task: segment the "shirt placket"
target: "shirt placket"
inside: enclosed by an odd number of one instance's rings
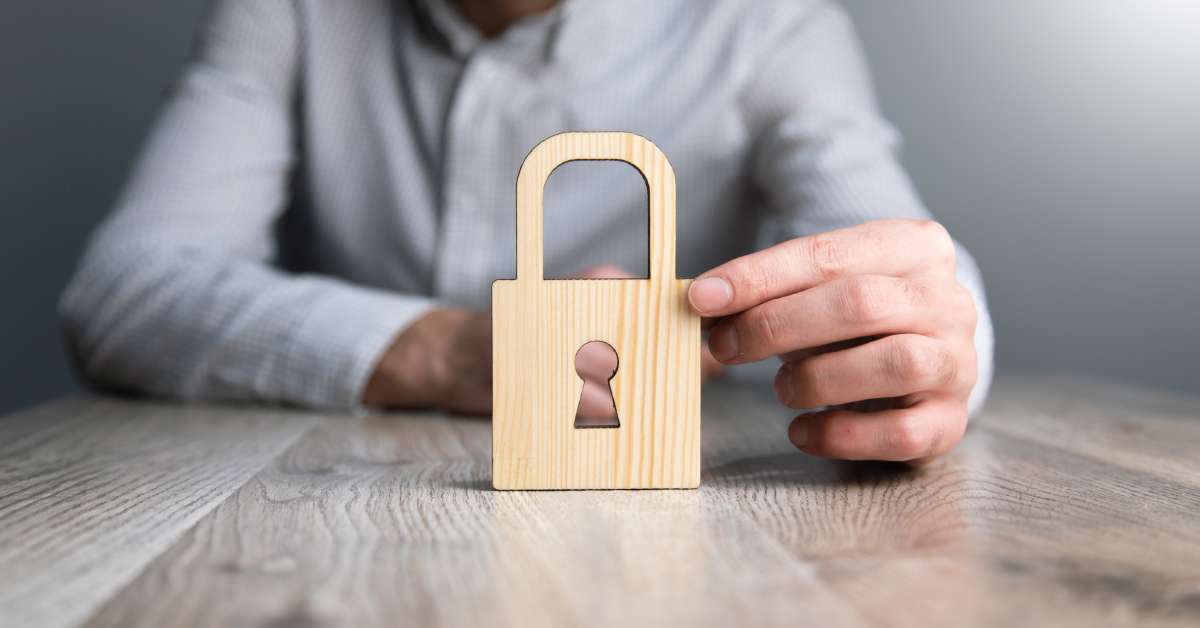
[[[498,169],[493,161],[497,158],[500,127],[496,118],[500,115],[491,93],[504,80],[500,63],[490,55],[486,47],[478,50],[467,59],[448,116],[445,138],[446,152],[442,183],[443,215],[436,286],[439,295],[443,300],[456,305],[479,308],[487,307],[490,303],[491,263],[496,238],[494,222]]]

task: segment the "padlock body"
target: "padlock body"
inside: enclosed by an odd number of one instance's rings
[[[498,489],[696,488],[700,479],[700,318],[689,308],[686,296],[691,280],[655,279],[535,280],[500,280],[493,283],[493,486]],[[573,422],[583,383],[574,366],[577,349],[589,341],[605,341],[618,352],[618,369],[610,384],[621,426],[614,428],[576,429]]]

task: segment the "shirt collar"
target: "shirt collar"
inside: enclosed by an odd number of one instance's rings
[[[569,20],[577,22],[576,15],[584,3],[573,0],[563,0],[554,8],[543,13],[522,18],[493,40],[486,40],[476,27],[465,18],[454,4],[454,0],[416,0],[417,12],[434,32],[453,56],[465,59],[485,44],[526,57],[549,62],[560,56],[563,48],[563,26]]]

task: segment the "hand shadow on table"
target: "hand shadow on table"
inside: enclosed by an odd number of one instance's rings
[[[856,485],[903,481],[921,477],[928,469],[892,462],[865,462],[832,460],[820,458],[798,452],[781,452],[735,459],[706,467],[702,473],[702,485],[718,486],[741,485],[796,486],[837,485]]]

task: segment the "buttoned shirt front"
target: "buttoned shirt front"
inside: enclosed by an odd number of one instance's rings
[[[261,399],[327,406],[354,406],[378,358],[398,333],[432,306],[487,308],[491,281],[515,276],[515,176],[526,153],[544,138],[565,130],[629,130],[653,140],[670,158],[678,178],[677,265],[680,276],[693,276],[733,257],[785,239],[885,217],[929,217],[894,156],[895,133],[880,117],[849,21],[839,7],[820,0],[744,2],[705,0],[571,2],[523,20],[493,39],[483,38],[447,0],[221,0],[201,32],[201,46],[153,131],[115,212],[97,232],[60,306],[72,347],[86,373],[98,381],[173,397]],[[566,276],[605,262],[646,274],[646,191],[627,165],[604,163],[561,169],[546,189],[546,275]],[[978,270],[962,250],[958,274],[980,302],[980,400],[990,375],[991,335]]]

